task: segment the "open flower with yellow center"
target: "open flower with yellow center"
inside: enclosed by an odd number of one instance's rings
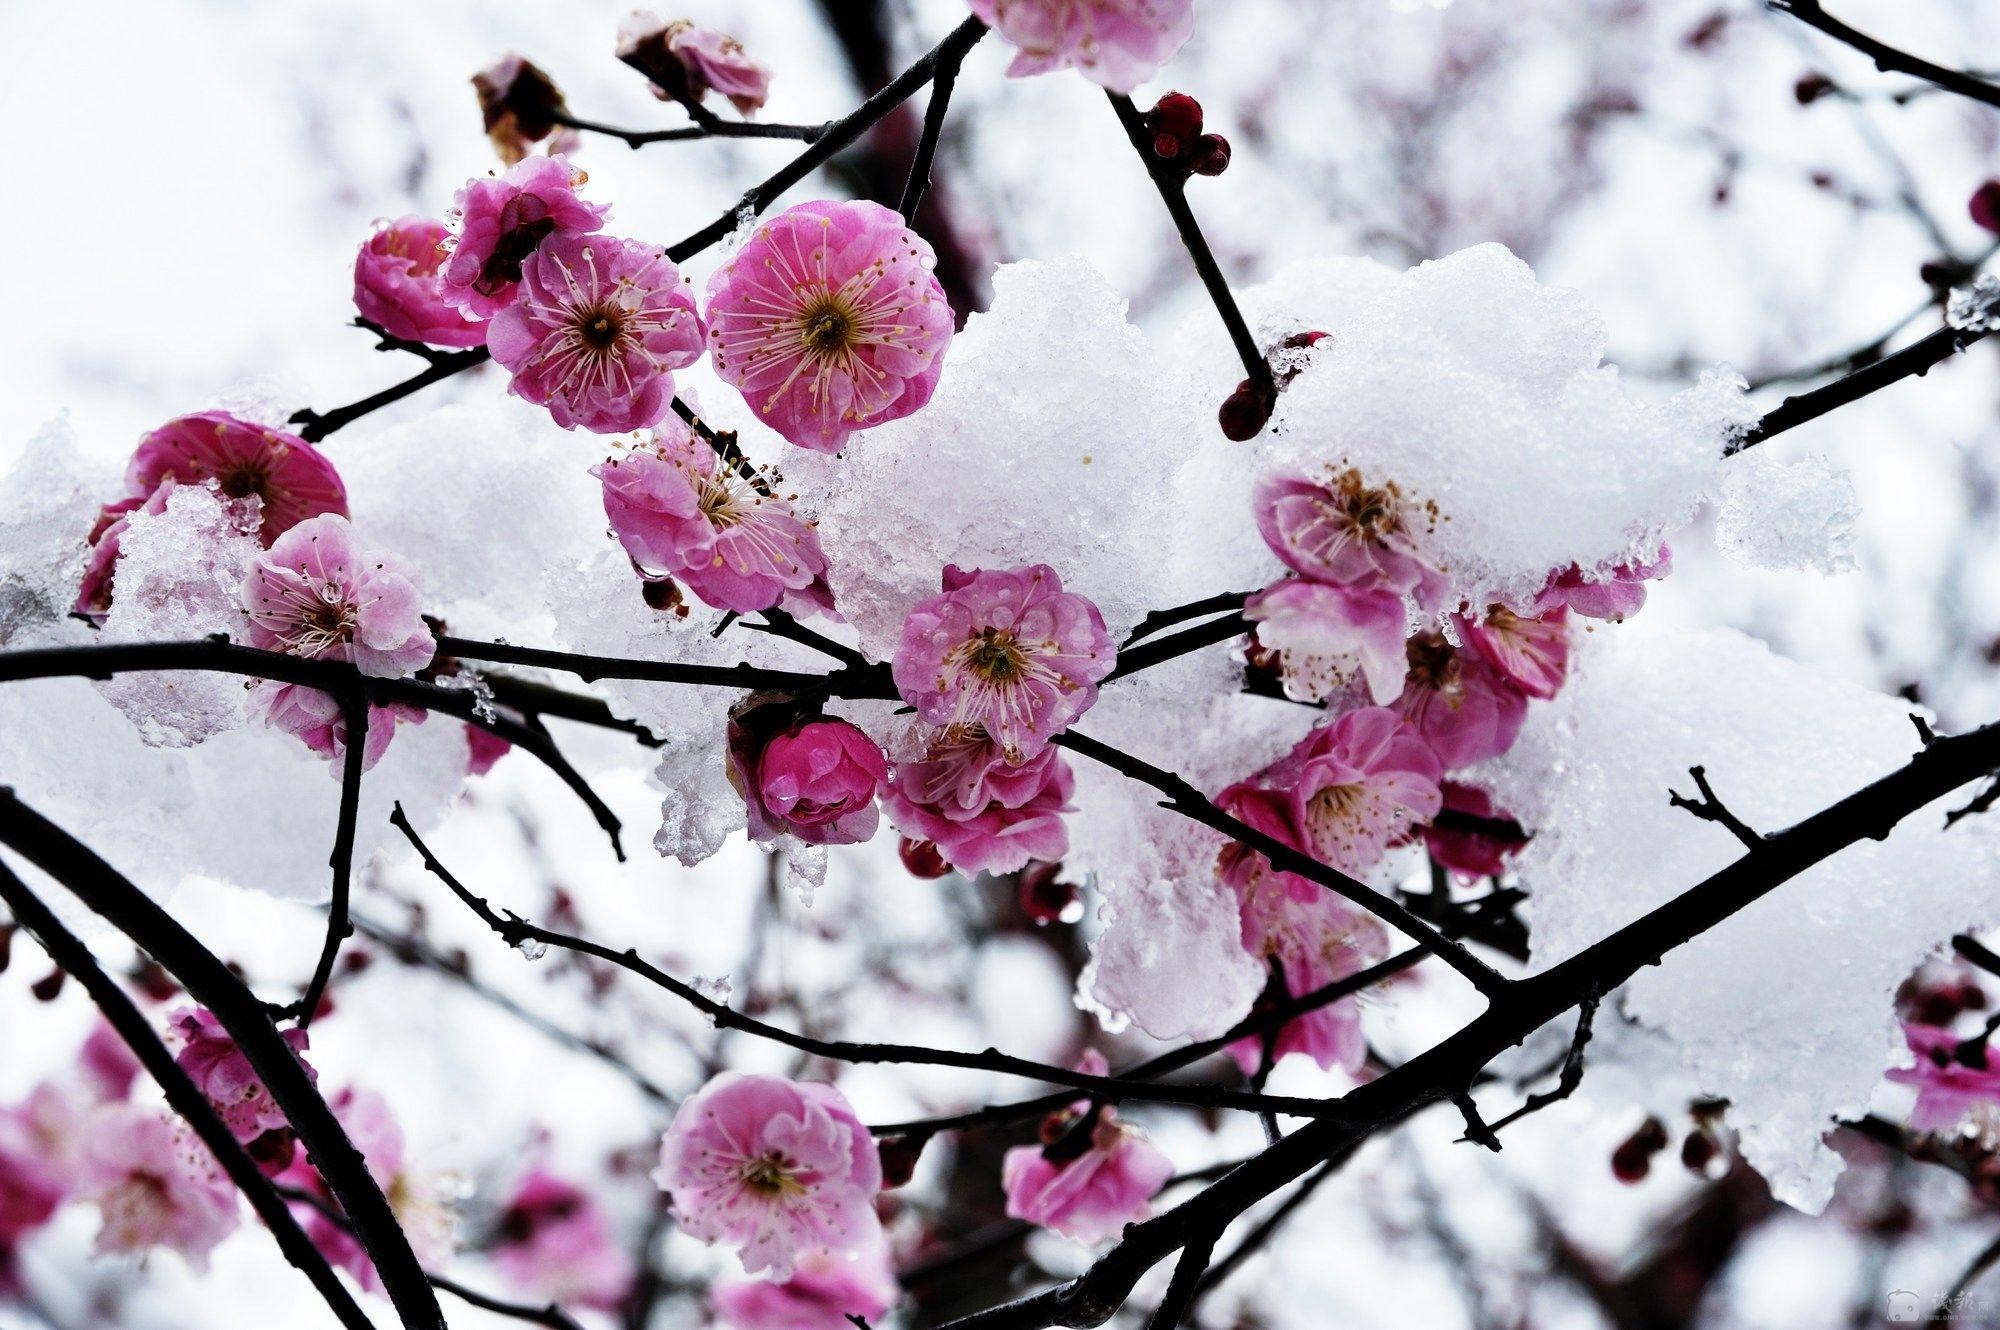
[[[824,452],[837,452],[853,432],[909,415],[931,399],[954,326],[952,312],[933,271],[937,259],[930,245],[906,227],[900,214],[873,202],[818,202],[799,204],[758,228],[746,245],[710,279],[707,318],[715,368],[722,378],[738,388],[758,417],[794,444]]]

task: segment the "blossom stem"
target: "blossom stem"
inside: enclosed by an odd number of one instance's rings
[[[1984,330],[1946,327],[1930,334],[1906,348],[1820,388],[1784,399],[1777,407],[1764,415],[1728,453],[1734,454],[1763,443],[1769,439],[1909,377],[1920,377],[1934,367],[1990,335]]]
[[[618,138],[634,150],[653,143],[728,138],[791,140],[811,143],[827,132],[831,122],[814,125],[733,121],[710,117],[695,125],[652,131],[627,130],[563,113],[550,117],[557,125]]]
[[[353,852],[370,711],[365,696],[356,688],[339,694],[346,734],[336,832],[330,863],[333,875],[327,927],[320,954],[302,998],[290,1010],[301,1030],[310,1025],[323,999],[342,943],[354,932],[349,916]]]
[[[317,443],[360,418],[490,359],[490,352],[484,346],[437,356],[423,371],[395,385],[342,407],[323,413],[306,407],[296,412],[289,418],[289,423],[300,425],[300,437],[311,443]]]
[[[10,788],[0,787],[0,841],[63,885],[171,973],[195,1001],[209,1008],[228,1031],[292,1126],[323,1179],[353,1221],[358,1236],[406,1330],[444,1330],[445,1324],[436,1298],[388,1202],[360,1154],[253,993],[224,964],[147,894],[86,846],[22,802]]]
[[[1880,71],[1908,74],[1933,84],[1942,89],[1991,106],[2000,107],[2000,86],[1966,72],[1949,68],[1913,55],[1858,30],[1825,12],[1819,0],[1768,0],[1769,7],[1792,17],[1869,57]]]
[[[1185,181],[1174,174],[1152,151],[1151,138],[1142,116],[1127,95],[1106,93],[1134,149],[1153,182],[1232,341],[1254,390],[1268,403],[1275,402],[1278,390],[1275,378],[1264,352],[1259,348],[1185,197]]]
[[[5,864],[0,861],[0,893],[15,921],[35,937],[53,962],[79,982],[113,1028],[161,1088],[170,1107],[190,1125],[264,1223],[287,1260],[306,1276],[346,1330],[372,1330],[372,1325],[327,1260],[307,1236],[287,1206],[156,1033],[148,1019],[97,962],[91,952]]]

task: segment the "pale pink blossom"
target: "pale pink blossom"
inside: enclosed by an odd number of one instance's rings
[[[385,1100],[375,1092],[349,1087],[329,1101],[330,1108],[382,1192],[421,1265],[434,1269],[449,1258],[455,1249],[459,1222],[458,1206],[467,1189],[456,1174],[418,1169],[409,1158],[405,1135]],[[366,1252],[349,1228],[332,1220],[317,1207],[301,1204],[294,1207],[312,1242],[331,1263],[352,1273],[364,1288],[380,1290],[381,1280]],[[332,1195],[306,1155],[300,1154],[279,1181],[328,1201]]]
[[[1979,1108],[2000,1108],[2000,1063],[1986,1043],[1963,1039],[1941,1027],[1904,1023],[1904,1038],[1915,1059],[1913,1067],[1888,1070],[1888,1080],[1917,1088],[1917,1097],[1909,1118],[1909,1126],[1916,1131],[1950,1131],[1959,1126],[1970,1113]]]
[[[757,416],[795,445],[836,453],[853,432],[907,416],[931,400],[953,330],[953,313],[933,272],[937,258],[930,244],[907,228],[901,215],[877,203],[816,201],[796,205],[763,225],[711,278],[708,288],[708,330],[716,373],[739,390]]]
[[[774,1279],[788,1279],[799,1259],[817,1247],[839,1255],[862,1253],[881,1238],[874,1202],[883,1179],[875,1142],[838,1090],[829,1085],[725,1071],[683,1102],[663,1138],[655,1182],[670,1194],[682,1230],[701,1241],[735,1246],[747,1273],[769,1270]]]
[[[58,1086],[46,1082],[36,1088],[23,1103],[0,1108],[0,1254],[12,1249],[24,1236],[46,1224],[77,1182],[84,1131],[78,1117],[84,1108]]]
[[[892,772],[884,803],[890,820],[905,837],[932,844],[947,865],[964,874],[1016,872],[1032,860],[1057,861],[1067,852],[1068,840],[1063,815],[1073,811],[1074,774],[1057,749],[1047,746],[1018,765],[1009,763],[1001,749],[980,729],[941,731],[923,759],[899,763]]]
[[[1413,597],[1427,609],[1438,609],[1446,587],[1443,575],[1426,561],[1418,549],[1418,536],[1436,523],[1435,511],[1412,503],[1395,485],[1371,486],[1355,468],[1337,472],[1324,467],[1315,473],[1283,469],[1262,475],[1253,492],[1253,506],[1258,527],[1267,545],[1288,567],[1309,581],[1337,584],[1366,591],[1385,590]]]
[[[774,735],[759,734],[756,724],[733,718],[729,725],[729,776],[745,798],[750,838],[765,843],[787,833],[809,844],[855,844],[871,839],[880,821],[874,797],[887,776],[886,760],[878,744],[852,724],[838,719],[817,718],[798,721]]]
[[[1360,680],[1377,703],[1393,701],[1402,691],[1406,671],[1405,640],[1407,617],[1402,596],[1386,588],[1286,579],[1250,597],[1243,613],[1256,624],[1257,643],[1278,654],[1286,695],[1302,701],[1324,701]]]
[[[1619,621],[1639,611],[1647,596],[1645,581],[1665,578],[1672,570],[1671,548],[1663,544],[1653,560],[1622,563],[1599,574],[1587,574],[1575,564],[1551,574],[1547,584],[1528,608],[1528,615],[1540,615],[1553,608],[1564,607],[1585,618]]]
[[[1568,611],[1561,607],[1546,610],[1536,617],[1524,617],[1497,605],[1490,607],[1482,620],[1475,622],[1461,618],[1455,621],[1462,637],[1479,655],[1529,696],[1546,700],[1555,696],[1565,680],[1570,648]]]
[[[529,156],[509,168],[504,175],[472,179],[458,193],[450,216],[454,234],[450,254],[438,278],[443,300],[475,319],[489,319],[515,301],[526,261],[553,237],[598,232],[609,212],[608,205],[590,205],[577,192],[588,177],[560,156]]]
[[[102,1107],[89,1121],[78,1196],[97,1205],[102,1220],[94,1249],[101,1254],[143,1254],[161,1246],[178,1252],[195,1270],[206,1270],[210,1251],[239,1226],[236,1188],[192,1130],[168,1113],[121,1103]]]
[[[245,579],[241,591],[252,646],[315,659],[351,661],[362,674],[387,678],[404,676],[429,664],[435,652],[435,641],[422,616],[418,589],[411,577],[392,556],[361,549],[346,518],[328,514],[307,520],[282,535],[259,559]]]
[[[674,392],[672,371],[692,364],[703,352],[703,325],[693,297],[675,264],[655,247],[610,236],[562,234],[545,241],[522,265],[518,299],[492,319],[487,338],[495,360],[513,373],[510,392],[546,408],[559,426],[614,434],[652,427],[668,413]]]
[[[711,446],[677,418],[669,417],[648,443],[622,450],[592,470],[601,482],[605,512],[622,546],[646,575],[672,577],[712,607],[745,613],[781,606],[798,615],[818,609],[828,564],[813,524],[798,514],[766,476],[763,488],[723,463]]]
[[[238,1141],[247,1145],[270,1133],[289,1132],[291,1124],[231,1035],[206,1007],[183,1007],[167,1015],[168,1038],[176,1047],[176,1062],[202,1092]],[[302,1058],[309,1042],[307,1031],[289,1027],[281,1035],[312,1080],[317,1074]]]
[[[720,1279],[711,1287],[709,1305],[718,1320],[730,1330],[853,1330],[852,1315],[873,1323],[900,1300],[900,1289],[890,1263],[886,1241],[877,1240],[856,1255],[838,1255],[817,1249],[800,1256],[789,1280]]]
[[[1442,768],[1435,752],[1396,712],[1383,708],[1362,708],[1312,730],[1271,772],[1270,785],[1289,792],[1293,818],[1307,853],[1352,875],[1362,874],[1379,862],[1389,847],[1432,818],[1440,808]]]
[[[537,1164],[521,1178],[496,1221],[491,1257],[510,1283],[523,1294],[538,1301],[598,1309],[615,1309],[630,1293],[636,1272],[635,1262],[618,1243],[601,1209],[585,1191]]]
[[[942,727],[979,727],[997,743],[1009,761],[1019,763],[1094,705],[1098,684],[1115,666],[1116,648],[1095,605],[1085,597],[1064,591],[1058,574],[1045,564],[1010,570],[963,570],[948,564],[943,573],[941,594],[916,604],[905,619],[891,671],[900,694],[926,722]]]
[[[617,57],[648,77],[658,98],[698,105],[711,90],[724,96],[746,117],[753,115],[767,101],[771,72],[750,57],[737,39],[685,20],[666,21],[648,12],[634,12],[619,26]]]
[[[1010,77],[1027,77],[1072,67],[1110,91],[1127,93],[1152,77],[1185,43],[1193,29],[1194,0],[970,0],[972,12],[999,32],[1016,50],[1007,72]]]
[[[1001,1168],[1007,1215],[1051,1229],[1082,1243],[1093,1244],[1118,1236],[1126,1225],[1150,1218],[1152,1201],[1175,1172],[1171,1160],[1136,1128],[1120,1120],[1108,1104],[1093,1109],[1082,1100],[1044,1125],[1043,1135],[1048,1144],[1017,1147],[1006,1151]],[[1078,1064],[1083,1073],[1102,1076],[1109,1070],[1102,1055],[1091,1049]]]
[[[449,231],[441,221],[417,216],[409,216],[381,223],[357,253],[354,270],[354,302],[360,315],[394,337],[438,346],[473,347],[485,342],[485,321],[469,317],[445,301],[439,289],[438,275],[445,258]]]
[[[128,499],[145,502],[169,477],[182,485],[212,482],[226,498],[256,498],[261,504],[261,539],[267,546],[298,523],[325,514],[347,515],[345,487],[331,461],[310,444],[288,432],[242,420],[225,412],[213,411],[175,418],[144,436],[128,465],[125,478]]]
[[[1485,789],[1446,780],[1441,784],[1442,809],[1433,822],[1420,831],[1429,854],[1437,863],[1463,877],[1477,878],[1497,875],[1505,870],[1508,861],[1526,842],[1526,836],[1505,810],[1499,808]]]
[[[335,774],[348,746],[346,712],[332,695],[309,686],[263,682],[253,691],[253,701],[261,710],[266,723],[299,739],[306,747],[335,764]],[[372,769],[389,747],[399,724],[423,724],[428,714],[420,708],[399,702],[368,705],[368,731],[363,753],[363,771]]]
[[[1526,717],[1527,696],[1511,679],[1468,648],[1455,646],[1439,632],[1428,631],[1414,635],[1407,643],[1408,675],[1394,706],[1432,748],[1445,769],[1456,769],[1496,756],[1510,748]]]

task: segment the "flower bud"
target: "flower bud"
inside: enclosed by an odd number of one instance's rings
[[[1270,400],[1256,389],[1249,379],[1245,379],[1225,400],[1218,413],[1219,424],[1226,437],[1234,441],[1246,441],[1257,436],[1268,421],[1272,408]]]
[[[914,876],[921,879],[935,879],[945,877],[951,870],[934,841],[905,837],[900,838],[899,855],[906,869]]]
[[[1986,230],[2000,233],[2000,180],[1988,180],[1980,185],[1973,193],[1969,201],[1969,211],[1973,221]]]
[[[568,112],[562,93],[545,72],[519,54],[510,54],[472,77],[486,130],[500,158],[509,165],[524,159],[533,144],[558,135],[559,119]],[[564,145],[551,143],[552,151]]]
[[[1062,864],[1036,860],[1021,872],[1019,883],[1019,903],[1024,914],[1035,923],[1042,926],[1058,922],[1073,922],[1079,914],[1077,887],[1061,878]]]
[[[1231,148],[1226,138],[1217,134],[1204,134],[1192,144],[1189,152],[1187,166],[1195,174],[1206,176],[1218,176],[1226,170],[1231,160]]]

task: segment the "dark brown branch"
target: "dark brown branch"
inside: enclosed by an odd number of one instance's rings
[[[1996,1236],[1988,1245],[1979,1252],[1940,1302],[1931,1319],[1941,1321],[1955,1319],[1966,1296],[1985,1274],[2000,1262],[2000,1236]]]
[[[1787,14],[1869,57],[1880,71],[1907,74],[1929,82],[1944,90],[1991,106],[2000,107],[2000,86],[1963,71],[1952,69],[1907,53],[1858,30],[1826,13],[1818,0],[1766,0],[1770,8]]]
[[[934,77],[921,134],[906,183],[897,207],[907,223],[914,223],[918,208],[931,183],[932,168],[944,125],[951,96],[965,56],[970,50],[969,46],[939,64]]]
[[[813,125],[724,120],[718,117],[707,116],[698,124],[661,130],[645,131],[624,129],[559,112],[550,117],[554,123],[565,127],[621,139],[634,150],[652,143],[690,141],[718,138],[788,140],[812,143],[828,131],[830,123]]]
[[[1752,427],[1741,440],[1726,450],[1732,454],[1752,447],[1909,377],[1920,377],[1939,364],[1987,337],[1987,332],[1944,327],[1908,347],[1818,389],[1787,398]]]
[[[97,963],[90,951],[6,865],[0,861],[0,893],[15,921],[35,937],[53,962],[79,982],[117,1033],[162,1089],[169,1105],[190,1125],[264,1223],[288,1261],[306,1275],[341,1324],[349,1330],[374,1330],[370,1322],[326,1259],[300,1227],[287,1206],[156,1033],[145,1015]]]
[[[358,806],[369,724],[369,709],[359,689],[345,691],[339,699],[347,730],[336,832],[330,860],[332,883],[326,933],[319,956],[306,989],[290,1012],[303,1030],[315,1017],[326,990],[340,947],[353,931],[349,915],[354,844],[357,828]]]
[[[1216,644],[1230,641],[1249,632],[1253,625],[1238,612],[1224,616],[1121,652],[1115,667],[1106,678],[1106,684]]]
[[[1358,905],[1391,924],[1452,967],[1489,998],[1505,991],[1511,982],[1394,899],[1230,816],[1184,779],[1080,733],[1071,731],[1055,737],[1056,744],[1100,763],[1165,795],[1161,806],[1218,831],[1264,856],[1276,869],[1301,876]]]
[[[1191,1309],[1209,1265],[1218,1234],[1210,1233],[1190,1241],[1184,1247],[1161,1303],[1146,1323],[1146,1330],[1175,1330],[1183,1324]]]
[[[406,1330],[445,1330],[437,1300],[390,1206],[363,1159],[254,995],[233,973],[156,902],[86,846],[21,802],[11,789],[0,787],[0,840],[62,884],[171,973],[194,1000],[209,1008],[229,1033],[291,1125],[319,1173],[348,1216]]]
[[[709,665],[604,657],[442,636],[438,639],[440,650],[464,660],[496,662],[565,671],[590,683],[607,678],[755,690],[762,689],[815,693],[846,698],[898,698],[885,666],[849,667],[823,675],[755,667],[747,664]]]
[[[1164,629],[1189,620],[1230,611],[1240,611],[1252,592],[1239,593],[1223,593],[1166,609],[1153,611],[1144,616],[1121,645],[1120,652],[1125,652],[1144,639]]]
[[[1962,934],[1953,938],[1953,948],[1960,957],[1976,967],[2000,978],[2000,956],[1973,937]]]
[[[1572,1096],[1582,1083],[1585,1051],[1591,1037],[1594,1019],[1601,1000],[1598,995],[1592,994],[1579,1003],[1576,1027],[1561,1068],[1557,1086],[1551,1090],[1530,1095],[1522,1105],[1492,1124],[1488,1134],[1495,1133],[1520,1120]],[[1498,1149],[1497,1140],[1492,1148]]]
[[[483,346],[433,357],[426,368],[410,378],[349,404],[323,413],[306,407],[296,412],[288,419],[300,427],[299,434],[306,442],[317,443],[356,420],[490,359],[490,352]]]
[[[1006,1054],[994,1049],[971,1052],[914,1045],[822,1039],[773,1026],[717,1001],[648,962],[629,949],[622,951],[588,939],[545,928],[510,912],[501,913],[462,884],[430,850],[398,807],[390,816],[430,872],[511,948],[528,941],[557,947],[608,962],[662,988],[701,1013],[720,1030],[737,1030],[813,1056],[846,1063],[934,1065],[988,1071],[1063,1085],[1106,1102],[1138,1100],[1196,1107],[1267,1111],[1308,1118],[1326,1110],[1326,1101],[1252,1093],[1214,1084],[1157,1085],[1083,1073]]]
[[[1669,802],[1671,806],[1682,809],[1701,820],[1713,822],[1724,827],[1746,847],[1754,849],[1763,838],[1727,808],[1715,794],[1706,776],[1705,767],[1697,764],[1688,770],[1697,787],[1699,798],[1691,799],[1675,791],[1669,791]]]

